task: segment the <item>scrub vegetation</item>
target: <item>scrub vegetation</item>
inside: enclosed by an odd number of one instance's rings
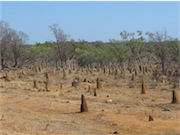
[[[25,135],[29,134],[33,135],[37,134],[42,135],[63,135],[71,134],[75,135],[82,134],[114,134],[149,135],[153,134],[172,135],[177,135],[180,131],[180,119],[179,115],[180,107],[180,94],[179,89],[180,77],[180,73],[179,69],[180,65],[180,40],[169,37],[167,31],[157,32],[153,33],[149,32],[143,33],[142,31],[132,32],[122,31],[119,36],[120,40],[114,40],[112,39],[107,42],[97,41],[93,42],[89,42],[82,40],[76,41],[70,40],[70,36],[63,31],[58,24],[49,25],[49,28],[55,38],[54,42],[37,43],[33,45],[27,44],[28,40],[28,36],[26,33],[17,31],[9,27],[8,23],[4,21],[0,21],[0,68],[0,134]]]

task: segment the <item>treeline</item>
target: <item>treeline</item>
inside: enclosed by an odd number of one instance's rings
[[[56,24],[50,25],[50,30],[54,35],[56,41],[53,42],[37,43],[34,45],[26,45],[28,37],[25,33],[14,30],[10,28],[6,22],[2,21],[0,23],[1,30],[0,41],[1,49],[0,48],[1,57],[1,68],[4,69],[10,67],[22,68],[23,67],[51,67],[58,68],[63,67],[72,68],[73,64],[83,67],[99,67],[114,66],[118,67],[122,69],[128,68],[129,69],[139,68],[140,70],[144,67],[148,67],[152,68],[156,67],[160,69],[164,74],[173,69],[178,71],[180,63],[179,51],[180,49],[180,43],[177,39],[173,39],[168,36],[166,31],[153,33],[148,32],[143,35],[142,31],[138,31],[135,33],[129,33],[125,31],[120,32],[121,41],[111,40],[105,43],[100,41],[92,42],[82,41],[78,41],[69,40],[69,36],[65,34],[63,30]],[[148,41],[143,37],[148,36]]]

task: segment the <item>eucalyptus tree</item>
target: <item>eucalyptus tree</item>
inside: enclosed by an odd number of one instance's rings
[[[120,34],[121,38],[123,39],[122,43],[124,43],[130,50],[131,54],[129,54],[128,65],[128,69],[130,69],[135,66],[135,63],[136,61],[139,66],[141,70],[142,65],[144,65],[143,61],[146,61],[144,60],[146,55],[145,44],[145,38],[143,37],[143,33],[141,31],[137,31],[137,35],[136,39],[135,36],[136,36],[134,32],[130,33],[126,32],[127,31],[122,31]]]
[[[18,32],[14,29],[10,28],[7,22],[3,21],[0,21],[0,45],[1,67],[3,68],[8,66],[7,63],[10,62],[15,64],[11,65],[12,66],[16,67],[18,64],[18,60],[21,58],[22,54],[22,47],[26,42],[28,39],[28,35],[23,32]]]
[[[97,57],[96,52],[97,52],[96,50],[97,48],[89,43],[85,42],[81,43],[75,50],[75,57],[77,61],[77,64],[80,66],[86,66],[91,65],[96,62],[97,58],[96,55]]]
[[[53,24],[49,26],[50,30],[53,34],[56,40],[56,54],[55,61],[58,62],[59,60],[62,66],[63,63],[68,64],[65,62],[69,61],[68,54],[68,46],[65,44],[68,40],[69,39],[69,35],[65,34],[65,32],[60,27],[58,24]]]
[[[122,42],[117,42],[116,44],[115,42],[114,49],[114,54],[117,60],[117,62],[123,70],[124,68],[125,62],[126,62],[132,57],[132,53],[129,47],[130,46],[126,46],[128,45]]]
[[[27,60],[35,67],[41,66],[42,67],[46,66],[46,67],[50,65],[48,64],[53,64],[52,61],[52,60],[54,57],[54,46],[51,44],[47,42],[41,44],[39,43],[30,47],[26,49],[25,55]]]
[[[145,33],[147,34],[149,38],[149,42],[151,42],[153,44],[154,48],[154,53],[157,58],[160,62],[162,70],[162,74],[163,73],[165,74],[168,69],[169,67],[170,69],[170,66],[173,60],[178,61],[179,54],[179,50],[178,41],[174,39],[173,39],[169,36],[168,35],[166,29],[165,31],[152,33],[150,32]]]
[[[1,61],[0,59],[1,64],[0,64],[2,69],[6,67],[7,67],[7,60],[9,57],[8,53],[9,55],[10,53],[8,44],[9,34],[8,36],[9,31],[10,27],[9,29],[9,24],[6,22],[2,20],[0,20],[0,57]]]
[[[21,57],[22,59],[22,53],[23,55],[22,50],[23,52],[23,46],[27,43],[28,39],[28,35],[25,33],[21,31],[17,32],[16,30],[12,29],[11,29],[9,33],[10,37],[9,42],[11,49],[11,50],[13,57],[14,65],[12,66],[17,67],[18,63],[18,61]]]

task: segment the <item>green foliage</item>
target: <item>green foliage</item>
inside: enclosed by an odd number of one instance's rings
[[[91,64],[96,61],[96,48],[93,46],[89,44],[82,44],[84,45],[80,45],[79,47],[75,49],[75,54],[77,61],[79,65],[84,66]]]
[[[180,45],[178,41],[174,40],[170,40],[158,42],[154,41],[146,42],[143,36],[141,31],[137,31],[137,33],[129,33],[124,30],[121,34],[123,41],[112,40],[108,43],[98,42],[92,42],[81,41],[77,42],[73,41],[69,41],[62,44],[61,49],[60,55],[66,58],[64,62],[66,62],[69,60],[76,60],[79,66],[96,66],[98,65],[103,66],[111,64],[117,64],[122,66],[126,61],[132,65],[136,63],[140,66],[150,63],[164,62],[164,65],[167,66],[172,62],[179,63],[179,60],[177,56],[179,56],[179,51]],[[56,61],[59,59],[59,55],[57,55],[57,48],[56,44],[46,42],[43,44],[37,44],[36,46],[32,46],[26,50],[26,58],[32,61],[35,61],[39,59],[43,59],[47,61],[49,60]]]
[[[92,66],[119,65],[123,69],[126,62],[129,69],[138,64],[139,67],[155,64],[161,64],[162,73],[166,73],[169,69],[174,67],[178,68],[180,64],[179,53],[180,55],[180,42],[176,39],[172,39],[167,35],[167,31],[151,33],[152,32],[146,32],[146,36],[150,39],[148,41],[145,39],[142,31],[132,32],[123,31],[119,33],[122,41],[112,39],[110,42],[106,43],[99,41],[92,42],[82,41],[75,42],[74,40],[68,41],[69,35],[65,34],[58,24],[54,24],[50,26],[50,29],[56,39],[56,43],[46,42],[42,44],[38,43],[32,46],[25,46],[28,37],[25,33],[17,31],[9,27],[8,23],[0,20],[0,26],[1,30],[0,37],[1,42],[0,43],[1,67],[7,67],[7,64],[11,66],[13,65],[8,63],[14,63],[14,67],[16,67],[24,62],[34,62],[35,65],[41,62],[40,64],[46,62],[46,66],[49,64],[54,65],[57,67],[66,65],[70,66],[72,60],[77,61],[78,65],[83,66]]]
[[[25,54],[26,58],[30,60],[45,59],[49,59],[53,58],[54,54],[54,46],[50,45],[49,46],[46,42],[45,44],[38,44],[35,46],[31,46],[30,48],[26,49]]]
[[[77,60],[79,65],[84,66],[94,64],[107,65],[109,63],[115,63],[121,61],[126,61],[131,55],[130,49],[125,45],[123,43],[117,42],[119,43],[113,43],[103,44],[98,47],[97,47],[94,45],[89,43],[85,43],[80,45],[76,47],[75,52],[76,60]]]
[[[116,57],[118,61],[127,61],[132,55],[132,53],[129,47],[130,46],[125,45],[127,44],[121,43],[119,43],[114,46],[114,51],[113,51],[115,55],[115,57]]]

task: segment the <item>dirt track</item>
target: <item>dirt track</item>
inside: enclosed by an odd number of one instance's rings
[[[58,71],[50,73],[50,79],[51,83],[50,88],[50,92],[43,91],[44,87],[43,81],[45,80],[44,73],[32,74],[27,71],[26,75],[22,75],[19,79],[18,73],[13,73],[14,79],[8,82],[3,79],[0,80],[0,134],[3,135],[77,135],[92,134],[101,135],[118,133],[122,135],[176,135],[180,134],[180,104],[171,104],[172,92],[172,86],[167,83],[161,83],[154,89],[151,88],[150,83],[148,83],[148,90],[146,94],[141,94],[141,82],[139,77],[135,78],[135,81],[131,81],[131,75],[127,75],[126,79],[118,79],[113,76],[105,75],[101,73],[93,73],[92,75],[83,73],[81,75],[74,72],[67,76],[67,79],[62,79],[62,72]],[[79,113],[80,110],[81,94],[85,95],[89,110],[87,113]],[[93,91],[96,87],[96,78],[100,76],[102,78],[103,88],[102,90],[97,90],[97,97],[93,96]],[[71,86],[71,82],[75,77],[79,77],[81,82],[77,88]],[[33,81],[35,78],[38,82],[38,89],[33,88]],[[153,116],[154,121],[149,121],[149,115]],[[129,89],[129,85],[135,82],[135,85]],[[91,82],[83,82],[84,77]],[[87,90],[90,85],[91,90]],[[62,84],[62,88],[60,88],[60,83]],[[1,73],[1,77],[5,74]]]

